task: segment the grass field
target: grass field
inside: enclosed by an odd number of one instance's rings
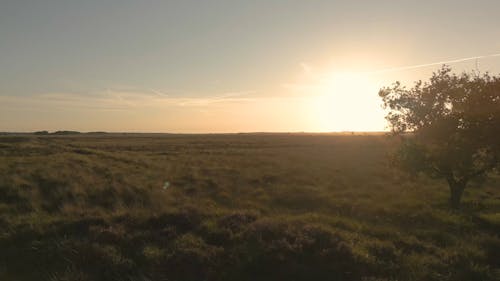
[[[500,179],[492,178],[482,185],[472,184],[466,191],[462,211],[451,211],[448,206],[448,190],[445,182],[424,178],[411,178],[390,166],[389,156],[398,143],[384,135],[269,134],[196,135],[82,134],[59,136],[8,135],[0,137],[0,280],[302,280],[500,280]]]

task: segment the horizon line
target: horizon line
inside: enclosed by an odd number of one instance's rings
[[[389,133],[391,130],[368,130],[364,131],[356,130],[322,131],[245,131],[237,132],[239,131],[231,132],[176,132],[138,131],[137,132],[131,131],[88,131],[66,130],[58,130],[54,131],[42,130],[36,130],[34,131],[0,131],[0,135],[11,134],[33,134],[43,132],[47,132],[47,135],[54,135],[59,132],[61,133],[65,132],[69,134],[136,134],[158,134],[181,135],[206,135],[211,134],[216,135],[239,134],[331,134],[354,133]]]

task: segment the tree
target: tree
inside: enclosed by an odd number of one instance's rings
[[[396,82],[392,86],[383,88],[379,91],[379,95],[382,99],[384,108],[388,110],[387,119],[394,134],[401,137],[402,143],[396,156],[397,163],[406,170],[416,174],[423,173],[436,178],[443,178],[447,181],[450,191],[450,203],[453,208],[459,208],[463,191],[471,180],[482,178],[493,172],[498,172],[500,155],[500,76],[492,76],[487,73],[481,76],[465,72],[459,75],[452,73],[449,67],[445,65],[438,71],[434,73],[428,82],[417,81],[412,88],[407,88]]]

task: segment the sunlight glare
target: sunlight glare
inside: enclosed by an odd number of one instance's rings
[[[316,129],[323,132],[334,131],[380,131],[384,129],[383,116],[383,112],[380,106],[380,100],[377,94],[379,89],[378,85],[368,74],[351,72],[335,72],[327,75],[318,81],[317,94],[312,101],[311,112],[314,117]]]

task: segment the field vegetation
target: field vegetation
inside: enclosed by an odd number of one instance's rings
[[[391,166],[390,156],[399,144],[397,140],[384,135],[272,134],[192,135],[80,134],[43,135],[3,135],[0,139],[0,280],[86,280],[386,280],[500,280],[500,178],[492,176],[482,184],[472,182],[465,191],[461,210],[452,210],[448,203],[449,192],[446,181],[407,175]]]

